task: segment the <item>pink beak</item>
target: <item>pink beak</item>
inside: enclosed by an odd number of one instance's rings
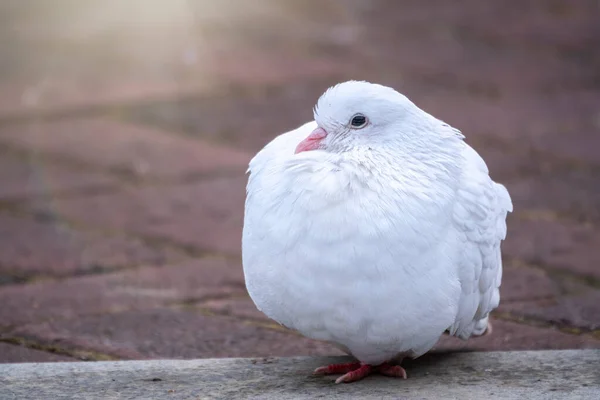
[[[320,148],[322,140],[327,136],[327,132],[321,127],[317,127],[316,129],[312,131],[310,135],[308,136],[297,145],[295,152],[296,155],[301,152],[315,150]]]

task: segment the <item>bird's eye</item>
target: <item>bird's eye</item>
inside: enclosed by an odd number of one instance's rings
[[[360,114],[355,114],[357,115],[353,116],[350,122],[351,127],[356,128],[360,128],[364,127],[367,123],[367,119],[364,115]]]

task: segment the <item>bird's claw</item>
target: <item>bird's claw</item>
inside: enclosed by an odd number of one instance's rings
[[[407,379],[407,374],[405,369],[398,365],[392,365],[388,363],[384,363],[378,366],[374,367],[371,365],[358,362],[349,362],[351,363],[334,364],[317,368],[313,373],[315,375],[321,375],[344,374],[336,379],[335,383],[351,383],[362,379],[375,371],[383,375],[390,377],[396,377],[404,379]]]

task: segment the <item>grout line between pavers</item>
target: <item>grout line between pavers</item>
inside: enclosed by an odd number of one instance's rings
[[[255,326],[276,331],[282,333],[284,333],[300,337],[305,337],[298,332],[289,329],[269,319],[265,315],[265,319],[254,318],[226,312],[222,312],[209,307],[203,307],[200,305],[188,305],[174,304],[170,307],[181,308],[200,313],[201,315],[208,316],[212,316],[224,318],[241,322],[247,325]],[[237,298],[237,295],[233,295],[229,298],[233,299]],[[228,298],[219,298],[223,300]],[[205,301],[211,300],[209,299]]]
[[[589,336],[597,340],[600,340],[600,329],[596,329],[577,327],[540,318],[526,316],[512,312],[504,311],[493,311],[491,314],[492,318],[529,326],[541,328],[548,328],[555,329],[563,333],[580,336]]]
[[[502,299],[500,305],[517,304],[530,303],[534,303],[538,304],[541,302],[553,302],[557,300],[557,296],[553,295],[548,295],[544,296],[530,297],[524,299],[520,298],[508,299]]]
[[[510,215],[522,221],[538,221],[557,222],[572,223],[579,226],[589,228],[596,230],[597,224],[589,220],[583,221],[579,218],[571,216],[567,213],[558,212],[550,209],[531,208],[527,209],[513,211]]]
[[[64,348],[57,345],[44,343],[40,341],[18,336],[0,336],[0,342],[24,347],[49,353],[71,357],[83,361],[116,361],[121,360],[121,358],[95,351],[78,348]]]
[[[100,227],[85,224],[78,221],[72,220],[61,216],[60,222],[68,227],[79,231],[97,234],[109,237],[123,237],[133,240],[137,240],[151,247],[156,246],[162,249],[171,250],[185,256],[193,258],[210,258],[212,257],[240,261],[240,255],[213,251],[213,250],[179,242],[163,236],[145,235],[134,232]],[[27,208],[15,208],[6,214],[17,217],[34,219],[32,220],[43,223],[47,221],[40,220],[40,213]],[[54,217],[48,216],[48,220],[53,221]]]
[[[143,235],[132,234],[128,232],[92,227],[61,218],[61,222],[70,228],[82,232],[96,234],[112,238],[120,237],[126,239],[139,241],[148,247],[164,251],[170,251],[182,257],[181,260],[170,261],[156,264],[152,264],[147,262],[131,263],[124,263],[119,265],[103,266],[99,269],[84,273],[76,273],[64,275],[64,276],[40,273],[22,274],[16,274],[18,278],[23,275],[22,279],[17,279],[20,282],[0,283],[0,286],[23,285],[41,282],[57,282],[79,277],[88,276],[99,276],[116,272],[124,271],[130,271],[147,267],[157,267],[161,266],[167,268],[171,265],[179,265],[187,261],[196,260],[202,260],[219,259],[237,262],[241,262],[239,255],[228,254],[210,251],[205,251],[194,246],[179,243],[166,238],[150,237]],[[20,212],[8,214],[14,216],[30,218],[32,214]],[[11,272],[9,269],[8,273],[10,276]]]
[[[71,110],[42,112],[41,116],[37,113],[27,113],[22,116],[0,118],[0,126],[10,123],[25,123],[32,119],[41,122],[74,117],[79,118],[96,115],[140,125],[155,125],[157,124],[146,123],[136,118],[119,117],[123,114],[123,109],[145,107],[167,103],[205,100],[216,96],[225,97],[235,94],[237,96],[248,96],[257,91],[273,94],[286,90],[283,82],[259,85],[238,84],[230,85],[219,85],[204,93],[198,94],[180,95],[160,97],[154,99],[123,102],[111,105],[77,108]],[[577,159],[558,156],[552,153],[530,147],[526,148],[512,146],[510,142],[495,136],[486,135],[468,138],[467,141],[476,145],[501,146],[507,150],[512,151],[518,150],[521,154],[524,150],[531,156],[540,156],[546,160],[550,159],[553,166],[561,170],[583,169],[592,172],[600,172],[600,165],[584,163]],[[314,80],[316,82],[327,81],[336,75],[332,74],[331,76],[327,75]],[[174,129],[174,133],[181,134],[180,130]],[[430,82],[430,76],[423,81]]]
[[[238,176],[243,172],[244,168],[236,167],[224,167],[214,171],[198,172],[193,171],[170,177],[146,176],[139,175],[134,171],[127,168],[116,166],[106,168],[85,162],[75,158],[50,152],[35,150],[29,150],[24,147],[4,142],[0,136],[0,155],[3,153],[15,156],[24,161],[28,161],[29,158],[36,157],[42,160],[47,161],[49,165],[53,165],[69,169],[83,170],[91,173],[104,174],[118,180],[119,185],[112,185],[113,192],[125,188],[132,188],[175,185],[182,184],[188,184],[209,181],[216,179],[231,178]],[[15,201],[24,199],[37,196],[20,196]],[[105,186],[110,186],[108,182]]]
[[[553,153],[536,148],[530,145],[523,147],[523,143],[520,143],[521,146],[516,146],[512,141],[504,139],[495,134],[488,134],[484,135],[470,136],[466,138],[466,142],[472,144],[476,147],[482,147],[495,148],[515,154],[521,157],[525,157],[544,160],[545,164],[553,168],[547,168],[542,171],[533,172],[529,172],[528,175],[537,176],[544,174],[550,174],[554,172],[569,171],[577,170],[589,172],[591,174],[596,174],[600,173],[600,164],[595,164],[583,162],[579,159],[565,156],[560,156]],[[520,177],[523,175],[518,175],[515,177]]]
[[[86,270],[79,270],[69,274],[58,274],[38,273],[34,272],[28,273],[21,273],[17,268],[7,269],[6,266],[0,263],[0,268],[2,268],[2,272],[0,272],[0,278],[8,276],[16,281],[10,282],[0,282],[0,287],[7,286],[18,286],[41,283],[63,282],[70,279],[95,276],[101,276],[119,272],[133,271],[147,267],[164,267],[168,268],[169,263],[158,264],[144,263],[137,263],[114,265],[104,265],[94,264],[93,268]]]
[[[23,214],[22,210],[27,208],[22,204],[31,201],[44,199],[50,197],[53,199],[67,199],[117,193],[120,189],[109,184],[99,184],[86,187],[53,191],[52,193],[47,193],[19,196],[5,196],[0,199],[0,211],[7,211],[10,213],[19,214],[19,213]]]
[[[33,121],[43,123],[69,118],[82,118],[114,114],[124,107],[141,106],[149,106],[166,101],[178,101],[182,99],[195,99],[199,94],[175,95],[170,96],[159,96],[149,99],[138,98],[127,101],[107,101],[102,103],[79,106],[65,106],[59,109],[38,109],[23,111],[18,111],[13,113],[0,116],[0,126],[9,126],[32,122]],[[206,96],[210,96],[211,91],[207,91]]]
[[[515,257],[503,256],[503,260],[508,268],[513,268],[526,267],[542,271],[546,273],[551,277],[556,277],[565,278],[595,289],[600,289],[600,279],[593,276],[571,272],[569,270],[551,266],[538,260],[534,261],[530,261]]]
[[[572,47],[557,40],[547,42],[529,39],[523,40],[511,40],[505,36],[496,34],[490,31],[482,30],[480,27],[463,25],[459,34],[462,39],[483,43],[493,47],[502,47],[503,50],[514,51],[523,51],[529,54],[542,54],[556,57],[557,53],[571,61],[566,55],[572,54]]]
[[[272,93],[286,90],[286,82],[272,82],[259,84],[235,83],[227,83],[215,84],[209,87],[204,87],[201,92],[180,94],[160,95],[149,98],[139,98],[128,100],[107,102],[82,106],[67,106],[58,110],[47,109],[29,110],[0,116],[0,126],[28,123],[32,120],[39,122],[46,122],[69,118],[83,118],[97,116],[104,116],[113,117],[117,115],[122,115],[123,110],[135,107],[147,107],[167,103],[205,100],[216,97],[245,96],[258,92],[262,93],[267,92]],[[318,80],[327,81],[341,74],[332,72],[318,77]]]
[[[166,304],[169,307],[177,307],[187,309],[191,309],[202,308],[202,304],[208,302],[217,300],[227,300],[246,299],[248,296],[247,292],[239,291],[241,292],[223,293],[202,296],[198,297],[190,297],[185,299],[173,301]]]
[[[186,305],[185,302],[180,303],[167,301],[163,303],[158,303],[154,305],[141,308],[139,306],[131,307],[113,307],[97,311],[74,315],[75,316],[50,316],[46,318],[40,318],[28,322],[24,325],[34,325],[43,324],[49,322],[64,322],[76,320],[84,318],[108,315],[115,315],[135,311],[160,310],[178,308],[192,310],[197,310],[197,308],[190,305]],[[19,329],[19,325],[9,324],[11,325],[0,325],[0,342],[4,341],[7,342],[22,343],[19,341],[30,342],[34,344],[40,342],[28,337],[22,337],[18,335],[14,335],[15,330]],[[242,292],[233,292],[229,294],[207,295],[195,299],[200,302],[215,300],[221,300],[234,299],[242,296]],[[224,314],[218,316],[228,316]]]

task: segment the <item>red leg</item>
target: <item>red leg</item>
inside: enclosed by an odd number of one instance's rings
[[[403,378],[403,379],[407,379],[407,374],[405,369],[398,365],[391,365],[387,363],[384,363],[377,367],[378,372],[385,376]]]
[[[320,367],[316,369],[313,373],[317,375],[345,374],[356,369],[360,368],[361,364],[360,362],[348,362],[350,363],[334,364]]]
[[[335,382],[336,384],[343,383],[349,383],[353,382],[358,381],[369,375],[372,372],[373,368],[371,365],[365,364],[361,364],[359,368],[349,372],[338,378]]]

